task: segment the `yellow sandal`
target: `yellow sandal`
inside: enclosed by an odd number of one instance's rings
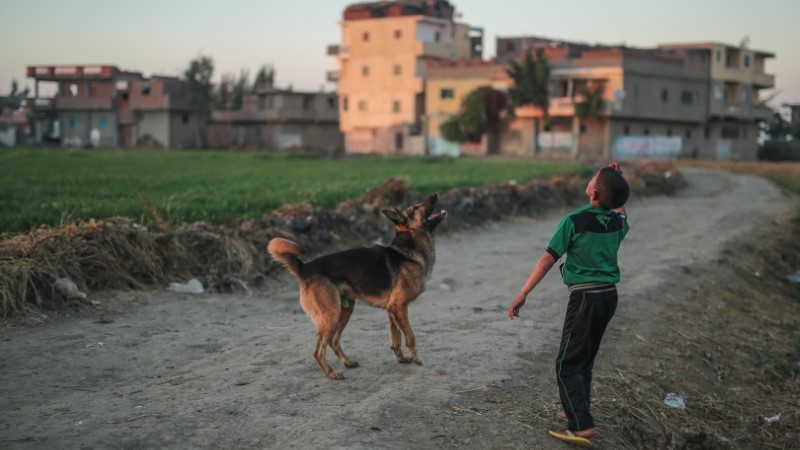
[[[568,430],[564,432],[547,431],[551,436],[557,439],[561,440],[570,444],[581,446],[593,446],[590,440],[586,438],[578,436]]]

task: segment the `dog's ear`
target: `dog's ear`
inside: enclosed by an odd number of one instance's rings
[[[397,207],[390,209],[385,209],[382,211],[384,215],[397,225],[406,223],[407,221],[406,217]]]

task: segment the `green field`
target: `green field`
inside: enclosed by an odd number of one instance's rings
[[[344,200],[356,197],[390,177],[402,177],[413,191],[421,193],[514,180],[521,182],[566,172],[589,173],[589,167],[580,164],[511,159],[457,159],[401,157],[373,157],[338,159],[325,159],[303,154],[247,153],[217,151],[166,152],[41,149],[2,149],[0,153],[0,231],[10,233],[27,231],[42,224],[55,225],[93,218],[100,219],[118,215],[146,222],[153,220],[153,210],[164,220],[174,223],[199,221],[222,223],[234,218],[255,218],[286,204],[308,202],[330,208]]]

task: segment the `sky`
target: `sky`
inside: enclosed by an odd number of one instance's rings
[[[262,64],[272,64],[276,69],[276,82],[281,87],[291,86],[296,90],[334,90],[336,86],[325,82],[326,72],[336,68],[335,59],[326,55],[326,45],[339,43],[341,12],[353,1],[333,0],[236,0],[214,1],[143,0],[132,2],[101,0],[3,0],[0,34],[0,95],[9,92],[12,78],[32,88],[34,83],[25,77],[26,65],[85,64],[109,64],[146,74],[179,75],[192,59],[200,55],[210,55],[215,63],[215,78],[244,69],[253,74]],[[800,103],[800,0],[592,0],[525,1],[515,0],[452,0],[461,14],[461,21],[485,29],[485,58],[495,54],[495,38],[499,36],[534,35],[573,41],[646,47],[669,42],[714,41],[737,45],[748,36],[750,48],[775,53],[777,57],[767,61],[767,72],[776,75],[776,90],[763,93],[774,96],[771,105],[788,102]]]

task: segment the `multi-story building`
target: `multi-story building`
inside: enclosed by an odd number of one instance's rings
[[[155,76],[146,79],[141,73],[124,71],[109,65],[92,66],[72,65],[68,66],[28,66],[26,75],[36,81],[32,108],[37,118],[34,125],[36,139],[39,143],[47,136],[58,139],[65,145],[76,146],[117,147],[196,148],[201,145],[201,138],[205,120],[202,115],[192,109],[182,82],[173,77]],[[51,82],[57,84],[57,92],[54,98],[39,98],[39,82]]]
[[[757,121],[767,119],[770,111],[758,103],[758,91],[774,85],[774,77],[765,74],[763,59],[772,55],[764,52],[745,52],[740,54],[743,67],[746,63],[751,70],[745,72],[714,70],[710,55],[700,50],[667,46],[656,49],[638,49],[616,46],[592,46],[537,37],[498,38],[498,61],[478,64],[432,64],[428,71],[428,107],[429,151],[452,153],[455,147],[438,136],[438,125],[451,116],[471,89],[481,86],[508,87],[512,82],[505,72],[509,61],[540,48],[544,49],[551,67],[549,120],[545,123],[543,112],[533,107],[516,108],[516,118],[498,140],[501,153],[552,158],[573,158],[594,159],[655,157],[662,158],[685,157],[694,158],[755,159],[757,145]],[[576,104],[581,102],[584,88],[595,88],[603,85],[603,108],[591,117],[581,119],[576,114]],[[733,83],[723,80],[739,75],[738,90],[734,91]],[[717,99],[716,87],[722,87],[723,99]],[[484,146],[483,151],[491,151],[491,146]],[[472,150],[461,145],[461,151]]]
[[[710,94],[707,98],[707,114],[704,134],[706,141],[701,156],[706,158],[729,159],[755,159],[758,133],[758,123],[771,117],[773,111],[761,103],[760,94],[762,90],[775,88],[775,76],[765,72],[766,59],[776,56],[769,52],[753,50],[743,46],[735,46],[712,42],[669,44],[659,45],[659,49],[675,53],[686,59],[687,63],[703,68]]]
[[[339,129],[338,112],[338,97],[336,93],[328,92],[301,92],[268,88],[262,90],[256,94],[244,96],[242,108],[238,110],[216,110],[212,112],[212,120],[207,129],[208,145],[213,148],[227,148],[225,147],[280,149],[300,148],[321,151],[334,152],[343,149],[343,136]]]
[[[345,136],[345,147],[348,152],[363,153],[425,153],[425,146],[421,120],[425,112],[425,82],[426,60],[433,58],[453,59],[481,57],[483,39],[482,30],[455,22],[455,8],[447,0],[397,0],[354,4],[347,7],[343,15],[341,44],[328,47],[328,54],[337,57],[338,70],[329,74],[329,80],[338,82],[340,128]]]
[[[497,142],[494,136],[488,136],[480,143],[466,143],[461,145],[448,141],[441,136],[440,128],[443,123],[460,112],[462,104],[468,94],[479,88],[488,86],[505,92],[512,83],[506,72],[506,66],[498,64],[494,61],[485,61],[477,59],[453,61],[446,60],[429,61],[426,71],[426,95],[424,129],[426,135],[427,153],[432,155],[489,154],[499,152],[503,147],[502,142]]]

